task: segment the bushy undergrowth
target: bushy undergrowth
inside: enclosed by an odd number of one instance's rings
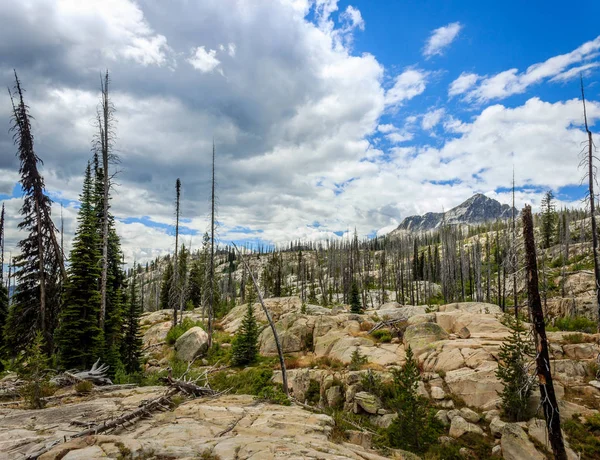
[[[232,393],[236,394],[255,395],[257,399],[264,400],[269,402],[288,405],[289,401],[285,396],[280,385],[272,383],[273,371],[270,367],[263,365],[258,367],[249,368],[239,372],[232,372],[224,371],[218,372],[209,377],[209,381],[212,388],[218,391],[223,391],[228,390]]]
[[[205,325],[200,321],[194,321],[187,317],[186,316],[181,323],[171,328],[168,332],[165,340],[168,345],[174,345],[178,338],[182,336],[186,332],[193,327],[199,326],[205,330]]]
[[[583,316],[575,316],[573,317],[565,317],[556,319],[553,326],[548,326],[547,330],[552,332],[561,331],[580,332],[594,334],[597,330],[597,323]]]
[[[592,459],[596,459],[600,458],[600,414],[594,414],[582,423],[575,414],[572,419],[565,421],[563,428],[568,437],[569,443],[572,449],[581,453],[582,460]]]
[[[378,342],[383,343],[387,343],[391,342],[392,338],[393,338],[391,332],[387,329],[380,329],[375,331],[371,334]]]

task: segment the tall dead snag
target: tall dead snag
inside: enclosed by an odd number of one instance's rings
[[[107,301],[108,262],[109,225],[109,204],[110,176],[108,171],[109,161],[112,157],[112,143],[114,135],[113,127],[114,115],[114,109],[109,97],[109,74],[107,69],[105,74],[101,79],[101,100],[98,109],[97,119],[99,132],[98,131],[97,147],[100,151],[102,159],[103,176],[101,221],[102,249],[101,284],[100,288],[101,294],[101,305],[99,325],[103,330],[106,313]]]
[[[177,316],[178,302],[176,301],[177,295],[175,294],[179,294],[178,287],[178,274],[179,270],[178,261],[178,244],[179,228],[180,206],[181,182],[179,178],[176,181],[176,215],[175,238],[174,268],[171,284],[171,294],[169,297],[169,301],[173,310],[173,327],[177,326]]]
[[[280,340],[274,323],[269,312],[264,303],[260,288],[250,268],[242,254],[239,250],[236,244],[232,242],[232,244],[237,252],[241,261],[248,272],[253,283],[260,303],[273,333],[278,353],[282,373],[283,389],[285,394],[289,399],[289,394],[286,370],[284,357]]]
[[[597,227],[595,213],[594,190],[595,171],[592,160],[596,158],[593,154],[593,150],[595,146],[593,142],[592,133],[588,126],[584,90],[583,79],[581,75],[580,79],[585,129],[587,134],[586,148],[581,152],[584,154],[579,166],[587,166],[587,171],[583,179],[587,176],[589,187],[588,193],[590,202],[590,212],[592,240],[594,264],[594,271],[596,286],[596,307],[599,317],[598,328],[600,332],[600,263],[598,253],[598,242]]]
[[[552,379],[544,318],[539,291],[536,253],[534,237],[533,221],[531,211],[531,207],[527,205],[523,210],[523,232],[525,247],[528,295],[528,304],[537,339],[536,343],[537,347],[536,364],[542,404],[546,421],[550,443],[556,460],[566,460],[567,457],[561,431],[559,410]]]
[[[212,344],[214,314],[215,308],[214,309],[215,293],[215,277],[214,262],[215,252],[214,248],[215,236],[215,144],[213,139],[212,160],[211,198],[211,224],[210,247],[209,274],[209,301],[208,324],[208,347],[210,348]]]

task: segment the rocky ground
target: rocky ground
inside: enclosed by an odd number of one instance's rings
[[[448,435],[440,441],[451,443],[470,433],[480,434],[489,440],[489,454],[508,459],[542,459],[547,457],[545,425],[539,410],[539,393],[533,398],[530,421],[520,423],[505,423],[500,419],[498,392],[503,388],[495,376],[500,345],[510,332],[501,322],[501,311],[496,305],[481,303],[457,303],[436,307],[410,306],[388,303],[359,315],[351,314],[341,307],[330,309],[312,305],[303,306],[298,297],[267,299],[267,305],[273,316],[289,363],[288,384],[293,397],[300,402],[305,401],[310,388],[318,384],[317,407],[339,407],[368,418],[374,426],[387,427],[396,415],[385,410],[378,398],[361,388],[361,375],[376,371],[384,380],[391,379],[391,369],[404,363],[406,346],[410,345],[422,369],[423,382],[418,391],[437,405],[437,417],[448,427]],[[59,445],[40,458],[49,459],[143,458],[253,458],[328,458],[375,459],[384,457],[372,449],[371,433],[356,431],[347,433],[346,442],[332,442],[333,419],[327,415],[310,412],[298,405],[282,406],[260,402],[249,396],[224,395],[213,399],[202,398],[182,402],[179,406],[104,435],[91,436]],[[37,411],[0,407],[0,458],[18,459],[52,441],[82,430],[72,421],[92,422],[118,416],[165,391],[164,387],[142,387],[91,396],[66,398],[60,405]],[[584,418],[600,409],[600,383],[594,379],[596,358],[600,351],[598,334],[550,333],[553,373],[560,402],[561,416],[565,421],[576,414]],[[143,315],[142,321],[149,373],[165,370],[173,353],[185,362],[205,350],[205,332],[196,326],[178,339],[173,349],[164,343],[170,326],[171,311],[159,311]],[[402,319],[405,329],[402,340],[395,338],[388,343],[380,343],[368,332],[379,320]],[[234,334],[247,307],[238,306],[220,322],[221,335]],[[274,355],[276,351],[271,332],[265,327],[260,336],[261,355]],[[356,350],[368,360],[359,370],[351,371],[348,367]],[[258,319],[264,324],[266,319],[257,303],[254,307]],[[201,320],[201,311],[185,313],[193,321]],[[409,453],[390,452],[398,458],[416,458]],[[276,371],[273,380],[281,383],[281,373]],[[569,450],[570,458],[577,459],[577,453]]]

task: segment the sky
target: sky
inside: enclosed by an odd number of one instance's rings
[[[578,75],[584,75],[589,123],[596,137],[600,107],[600,37],[595,19],[600,15],[600,2],[586,0],[580,8],[566,9],[563,1],[531,2],[334,0],[47,0],[0,1],[0,81],[5,87],[13,85],[13,68],[19,73],[34,120],[35,145],[58,226],[62,212],[67,251],[74,233],[83,174],[91,152],[101,73],[109,68],[117,122],[115,148],[120,158],[111,204],[127,262],[144,262],[173,251],[175,179],[182,179],[182,241],[197,249],[208,226],[212,143],[216,147],[219,241],[283,243],[293,240],[337,239],[356,229],[360,236],[382,235],[396,227],[406,216],[451,209],[478,192],[508,204],[514,167],[517,208],[529,203],[538,208],[543,193],[552,189],[560,206],[581,206],[584,193],[578,159],[585,136]],[[10,103],[7,92],[0,92],[0,199],[7,209],[6,252],[16,253],[22,196],[18,181],[18,162],[10,128]]]

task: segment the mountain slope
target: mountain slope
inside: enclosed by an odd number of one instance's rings
[[[512,210],[509,205],[501,203],[482,194],[476,194],[458,206],[444,213],[427,213],[421,216],[418,215],[406,217],[392,234],[404,231],[410,231],[415,232],[432,230],[440,226],[444,221],[449,225],[466,224],[472,225],[500,219],[509,219],[512,215]],[[514,212],[518,215],[518,210]]]

